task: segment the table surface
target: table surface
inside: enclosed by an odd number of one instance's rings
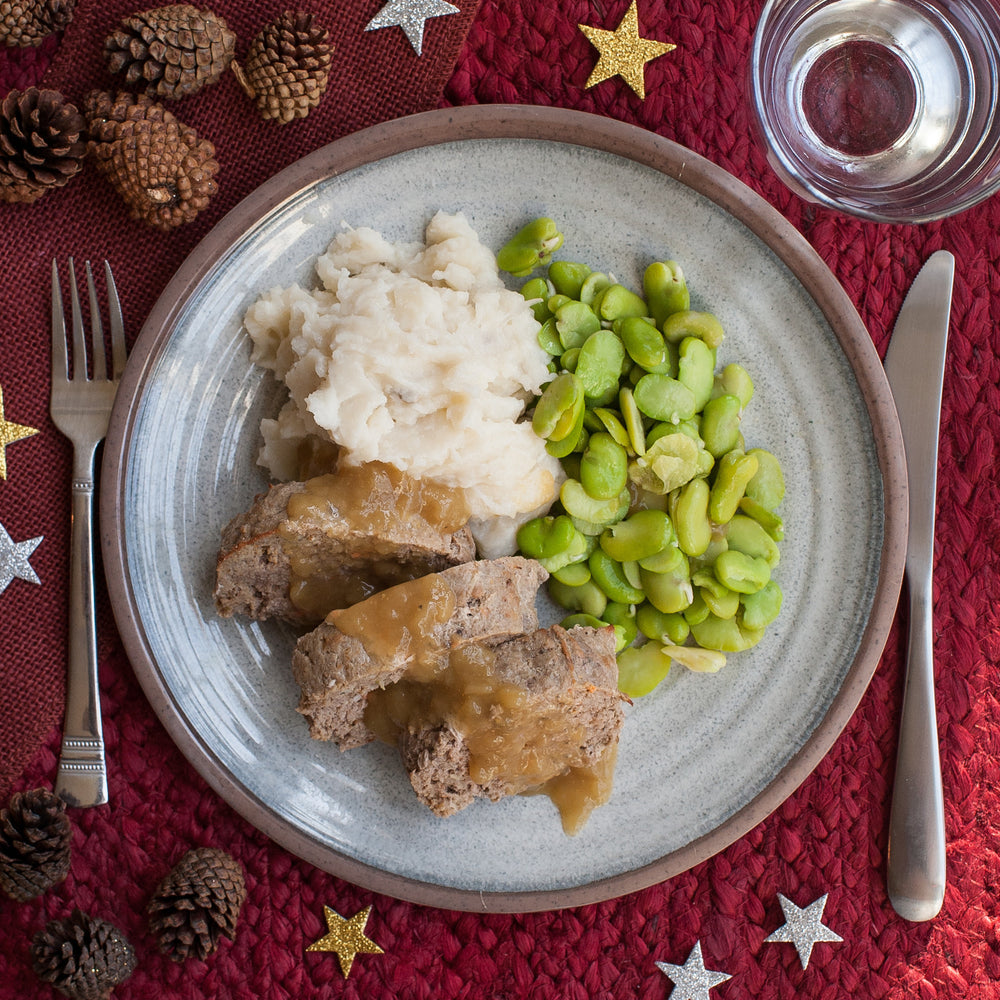
[[[676,141],[728,170],[767,200],[804,235],[845,288],[882,355],[905,290],[925,258],[943,247],[958,261],[942,415],[935,581],[934,642],[948,841],[948,889],[942,913],[930,923],[910,924],[895,916],[884,893],[886,833],[902,687],[903,618],[894,623],[878,670],[858,709],[817,769],[772,815],[723,852],[663,884],[608,902],[561,911],[507,915],[444,911],[390,899],[332,877],[284,851],[242,820],[210,789],[174,746],[143,696],[122,649],[104,589],[98,591],[101,686],[110,769],[111,804],[73,812],[73,863],[68,879],[31,903],[0,902],[0,998],[51,996],[30,970],[30,936],[77,906],[120,927],[135,947],[139,965],[114,996],[263,997],[669,997],[674,983],[655,963],[683,965],[697,944],[708,968],[732,977],[711,987],[710,997],[992,998],[1000,995],[1000,940],[998,936],[1000,716],[995,690],[998,626],[997,442],[1000,431],[997,308],[993,295],[1000,283],[1000,203],[994,198],[949,220],[917,226],[874,224],[808,205],[780,184],[750,132],[744,75],[760,1],[637,3],[641,35],[677,45],[645,65],[643,99],[619,75],[587,87],[598,54],[578,26],[616,27],[627,12],[625,0],[464,0],[425,22],[420,55],[399,26],[365,31],[385,0],[309,4],[335,41],[334,81],[324,103],[307,119],[279,129],[253,120],[233,79],[228,78],[171,109],[217,144],[220,191],[194,223],[165,235],[130,220],[108,185],[91,170],[30,206],[0,205],[0,387],[5,419],[39,431],[5,446],[6,476],[0,480],[0,524],[15,542],[42,537],[29,560],[40,582],[15,579],[0,594],[0,671],[9,708],[0,723],[0,803],[16,790],[53,784],[58,749],[66,614],[69,450],[48,418],[48,270],[53,257],[112,259],[131,331],[136,331],[177,266],[224,213],[275,171],[332,139],[381,120],[437,106],[506,103],[555,105],[617,118]],[[224,847],[243,864],[249,889],[236,938],[207,960],[174,963],[159,954],[146,926],[145,902],[164,874],[185,851],[203,844]],[[0,93],[37,84],[55,88],[77,102],[93,87],[112,87],[102,62],[100,43],[132,4],[79,0],[71,26],[36,50],[0,51]],[[384,954],[359,954],[346,980],[331,955],[305,952],[324,933],[323,906],[349,917],[371,905],[367,932]],[[805,967],[792,945],[765,941],[786,922],[780,896],[803,908],[825,896],[825,928]],[[264,2],[213,4],[245,42],[278,9]]]

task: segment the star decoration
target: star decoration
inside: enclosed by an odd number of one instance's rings
[[[6,462],[5,447],[10,444],[38,433],[38,429],[6,420],[4,414],[2,387],[0,387],[0,478],[6,479]]]
[[[772,942],[785,942],[794,944],[799,956],[803,969],[807,968],[814,944],[820,942],[840,942],[844,940],[821,922],[827,898],[826,894],[805,908],[800,908],[779,893],[779,901],[785,917],[786,923],[765,939],[765,943]]]
[[[675,984],[669,995],[670,1000],[709,1000],[709,991],[714,987],[730,979],[730,975],[705,968],[700,941],[695,944],[684,965],[680,966],[664,962],[655,962],[656,966]]]
[[[329,907],[324,906],[324,915],[329,932],[323,937],[307,947],[306,951],[336,952],[344,978],[348,978],[355,956],[360,953],[383,954],[383,949],[365,935],[364,929],[372,908],[370,905],[349,919],[345,919]]]
[[[41,583],[38,577],[27,560],[44,538],[42,536],[22,542],[15,543],[4,527],[0,524],[0,595],[15,577],[36,584]]]
[[[582,24],[577,25],[600,54],[598,61],[585,84],[587,89],[616,75],[621,76],[641,100],[645,98],[644,71],[645,63],[676,48],[676,44],[660,42],[639,37],[637,6],[637,0],[632,0],[631,5],[616,29],[611,31]]]
[[[425,21],[430,18],[458,13],[460,9],[444,0],[389,0],[386,4],[366,26],[364,30],[368,31],[393,26],[401,27],[417,55],[421,56]]]

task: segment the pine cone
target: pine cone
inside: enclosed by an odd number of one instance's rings
[[[182,98],[218,81],[233,59],[236,37],[223,19],[209,10],[200,10],[190,4],[174,4],[134,14],[122,20],[122,26],[105,40],[104,48],[109,68],[114,73],[124,72],[126,86],[137,85],[147,96],[174,99]]]
[[[158,939],[161,951],[180,962],[193,954],[202,960],[215,951],[223,934],[231,940],[235,937],[236,925],[246,892],[242,868],[228,853],[216,848],[201,848],[187,852],[156,889],[148,905],[150,929]]]
[[[24,91],[12,90],[0,104],[0,202],[34,202],[49,190],[66,184],[82,167],[87,144],[84,136],[85,122],[74,105],[67,103],[61,94],[53,90],[41,90],[33,87]]]
[[[74,910],[69,918],[50,922],[33,937],[31,948],[32,962],[36,975],[72,1000],[105,1000],[114,988],[130,976],[137,964],[132,946],[116,927],[105,921],[91,918],[79,910]]]
[[[199,138],[195,130],[179,121],[161,104],[141,95],[94,92],[86,97],[84,110],[90,131],[89,150],[94,157],[98,168],[110,181],[129,206],[132,216],[162,230],[168,230],[193,220],[218,189],[214,178],[218,168],[213,143]]]
[[[276,119],[282,124],[305,116],[320,102],[327,87],[332,50],[327,30],[315,24],[312,13],[286,12],[264,27],[250,45],[245,63],[242,67],[234,61],[233,68],[239,84],[256,105],[264,119]]]
[[[47,790],[41,788],[14,794],[6,809],[0,811],[0,888],[13,899],[22,902],[35,897],[65,879],[69,871],[71,830],[64,801]]]
[[[31,47],[39,45],[46,37],[65,28],[72,19],[75,0],[0,0],[0,41],[9,46]]]

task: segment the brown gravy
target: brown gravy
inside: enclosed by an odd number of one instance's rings
[[[306,517],[314,510],[349,520],[363,533],[384,532],[400,518],[420,518],[444,533],[455,532],[467,522],[469,513],[461,491],[426,480],[415,479],[391,465],[376,462],[355,465],[341,465],[336,472],[318,476],[305,482],[305,490],[290,497],[288,507],[289,518]]]
[[[535,713],[528,708],[529,693],[524,687],[497,676],[494,650],[477,642],[449,650],[434,633],[451,615],[455,600],[448,588],[428,583],[426,587],[382,592],[360,606],[330,613],[329,620],[345,633],[360,639],[372,655],[391,656],[401,647],[408,647],[413,659],[405,675],[396,683],[369,693],[363,721],[381,742],[397,746],[400,734],[446,725],[462,735],[469,750],[469,773],[473,781],[484,786],[499,779],[511,793],[547,794],[559,809],[564,829],[570,834],[579,832],[593,808],[609,799],[616,755],[613,748],[593,765],[566,766],[566,747],[584,745],[587,735],[583,728],[568,734],[566,713]]]
[[[305,481],[305,489],[288,498],[287,521],[336,517],[349,522],[354,533],[376,537],[385,536],[402,521],[419,527],[421,521],[442,534],[454,533],[467,522],[469,514],[461,491],[438,484],[414,479],[389,464],[369,463],[357,466],[343,465],[337,472],[321,475]],[[290,598],[293,604],[313,618],[320,619],[332,608],[353,605],[385,587],[421,576],[427,569],[410,567],[390,556],[380,560],[372,550],[355,560],[347,558],[331,569],[326,550],[316,546],[288,527],[278,528],[291,567]]]
[[[441,628],[452,616],[455,606],[455,593],[436,573],[413,580],[409,587],[381,591],[359,605],[330,612],[326,619],[344,634],[358,639],[373,658],[392,659],[400,649],[407,651],[412,658],[406,675],[416,682],[432,681],[447,661],[448,650],[441,637]]]

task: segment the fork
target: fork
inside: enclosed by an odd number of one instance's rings
[[[94,594],[93,524],[94,460],[97,446],[106,435],[113,403],[127,356],[122,313],[110,265],[104,261],[112,346],[112,372],[108,373],[100,306],[89,260],[85,265],[91,324],[91,378],[87,371],[88,350],[73,258],[69,259],[72,325],[72,368],[70,364],[57,261],[52,263],[52,381],[50,411],[55,426],[73,443],[72,507],[70,569],[68,677],[63,735],[55,791],[71,806],[95,806],[109,801],[99,694]]]

